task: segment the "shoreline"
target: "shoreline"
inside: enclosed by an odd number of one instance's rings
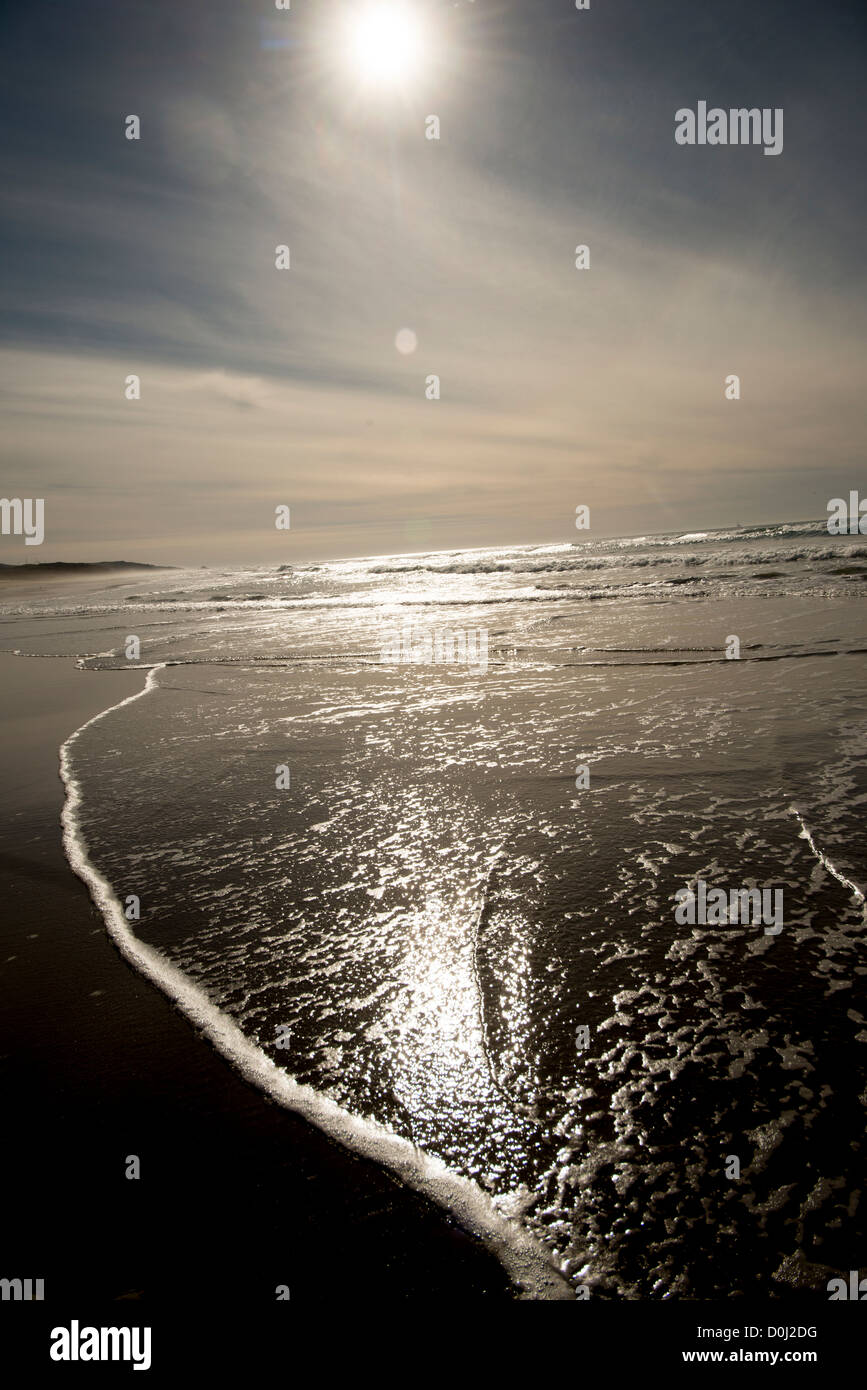
[[[28,662],[3,653],[3,760],[9,799],[0,838],[5,904],[0,957],[5,988],[0,1059],[9,1133],[16,1141],[4,1147],[7,1185],[19,1195],[7,1225],[4,1273],[46,1278],[46,1300],[64,1296],[188,1303],[217,1297],[272,1302],[276,1285],[288,1285],[292,1298],[318,1298],[344,1278],[355,1287],[360,1266],[371,1297],[512,1300],[520,1295],[492,1253],[430,1199],[404,1186],[381,1165],[352,1153],[252,1087],[201,1038],[165,996],[123,962],[94,904],[62,852],[59,821],[63,799],[56,751],[88,720],[140,692],[141,671],[84,672],[67,656]],[[167,1248],[170,1219],[181,1223],[188,1266]],[[139,1155],[142,1175],[138,1182],[125,1179],[126,1157]]]

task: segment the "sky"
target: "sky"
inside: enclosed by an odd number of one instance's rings
[[[1,495],[45,499],[45,543],[38,549],[0,535],[0,561],[132,559],[169,564],[265,564],[432,549],[586,539],[814,517],[864,482],[865,323],[863,83],[867,13],[861,3],[594,0],[582,11],[569,0],[402,0],[423,38],[414,59],[378,77],[382,47],[361,58],[347,39],[368,0],[293,0],[286,11],[265,0],[78,0],[77,4],[7,0],[0,23],[3,211],[0,227],[0,407],[3,413]],[[676,144],[675,112],[698,105],[783,109],[784,149]],[[575,532],[576,506],[590,507],[590,531]],[[291,508],[291,529],[276,530],[276,507]],[[400,330],[415,334],[415,351],[396,350]],[[126,139],[128,115],[140,117],[140,140]],[[140,377],[140,400],[125,398],[128,376]],[[576,269],[576,246],[589,246],[589,268]],[[725,397],[730,374],[740,377],[740,399]],[[289,246],[289,269],[276,268],[276,247]],[[425,138],[429,115],[439,117],[439,140]],[[430,376],[439,377],[440,399],[427,399]]]

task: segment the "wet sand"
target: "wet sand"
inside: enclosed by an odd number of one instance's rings
[[[100,916],[63,855],[59,818],[64,795],[58,772],[58,747],[82,722],[143,686],[143,672],[81,672],[66,658],[21,658],[0,653],[1,762],[4,797],[0,850],[3,909],[0,920],[0,1079],[6,1135],[0,1172],[7,1197],[1,1277],[44,1278],[46,1298],[64,1315],[79,1297],[179,1306],[218,1300],[273,1305],[277,1285],[288,1285],[292,1300],[438,1299],[509,1300],[515,1296],[497,1260],[438,1207],[400,1186],[386,1171],[349,1153],[245,1084],[158,991],[134,974],[109,942]],[[129,1154],[140,1157],[142,1178],[133,1182],[124,1175]]]

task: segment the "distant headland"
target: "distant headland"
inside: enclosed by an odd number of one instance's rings
[[[49,577],[55,574],[64,575],[83,575],[132,570],[169,570],[177,567],[125,561],[77,562],[66,562],[59,561],[15,564],[0,564],[0,579],[29,578]]]

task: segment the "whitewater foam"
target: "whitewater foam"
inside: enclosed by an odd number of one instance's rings
[[[797,818],[801,826],[801,838],[806,840],[815,857],[831,876],[846,888],[850,889],[854,897],[856,904],[860,905],[863,919],[867,922],[867,902],[864,891],[852,880],[836,867],[829,857],[817,846],[813,835],[806,824],[800,811],[795,806],[791,806],[788,811]]]

